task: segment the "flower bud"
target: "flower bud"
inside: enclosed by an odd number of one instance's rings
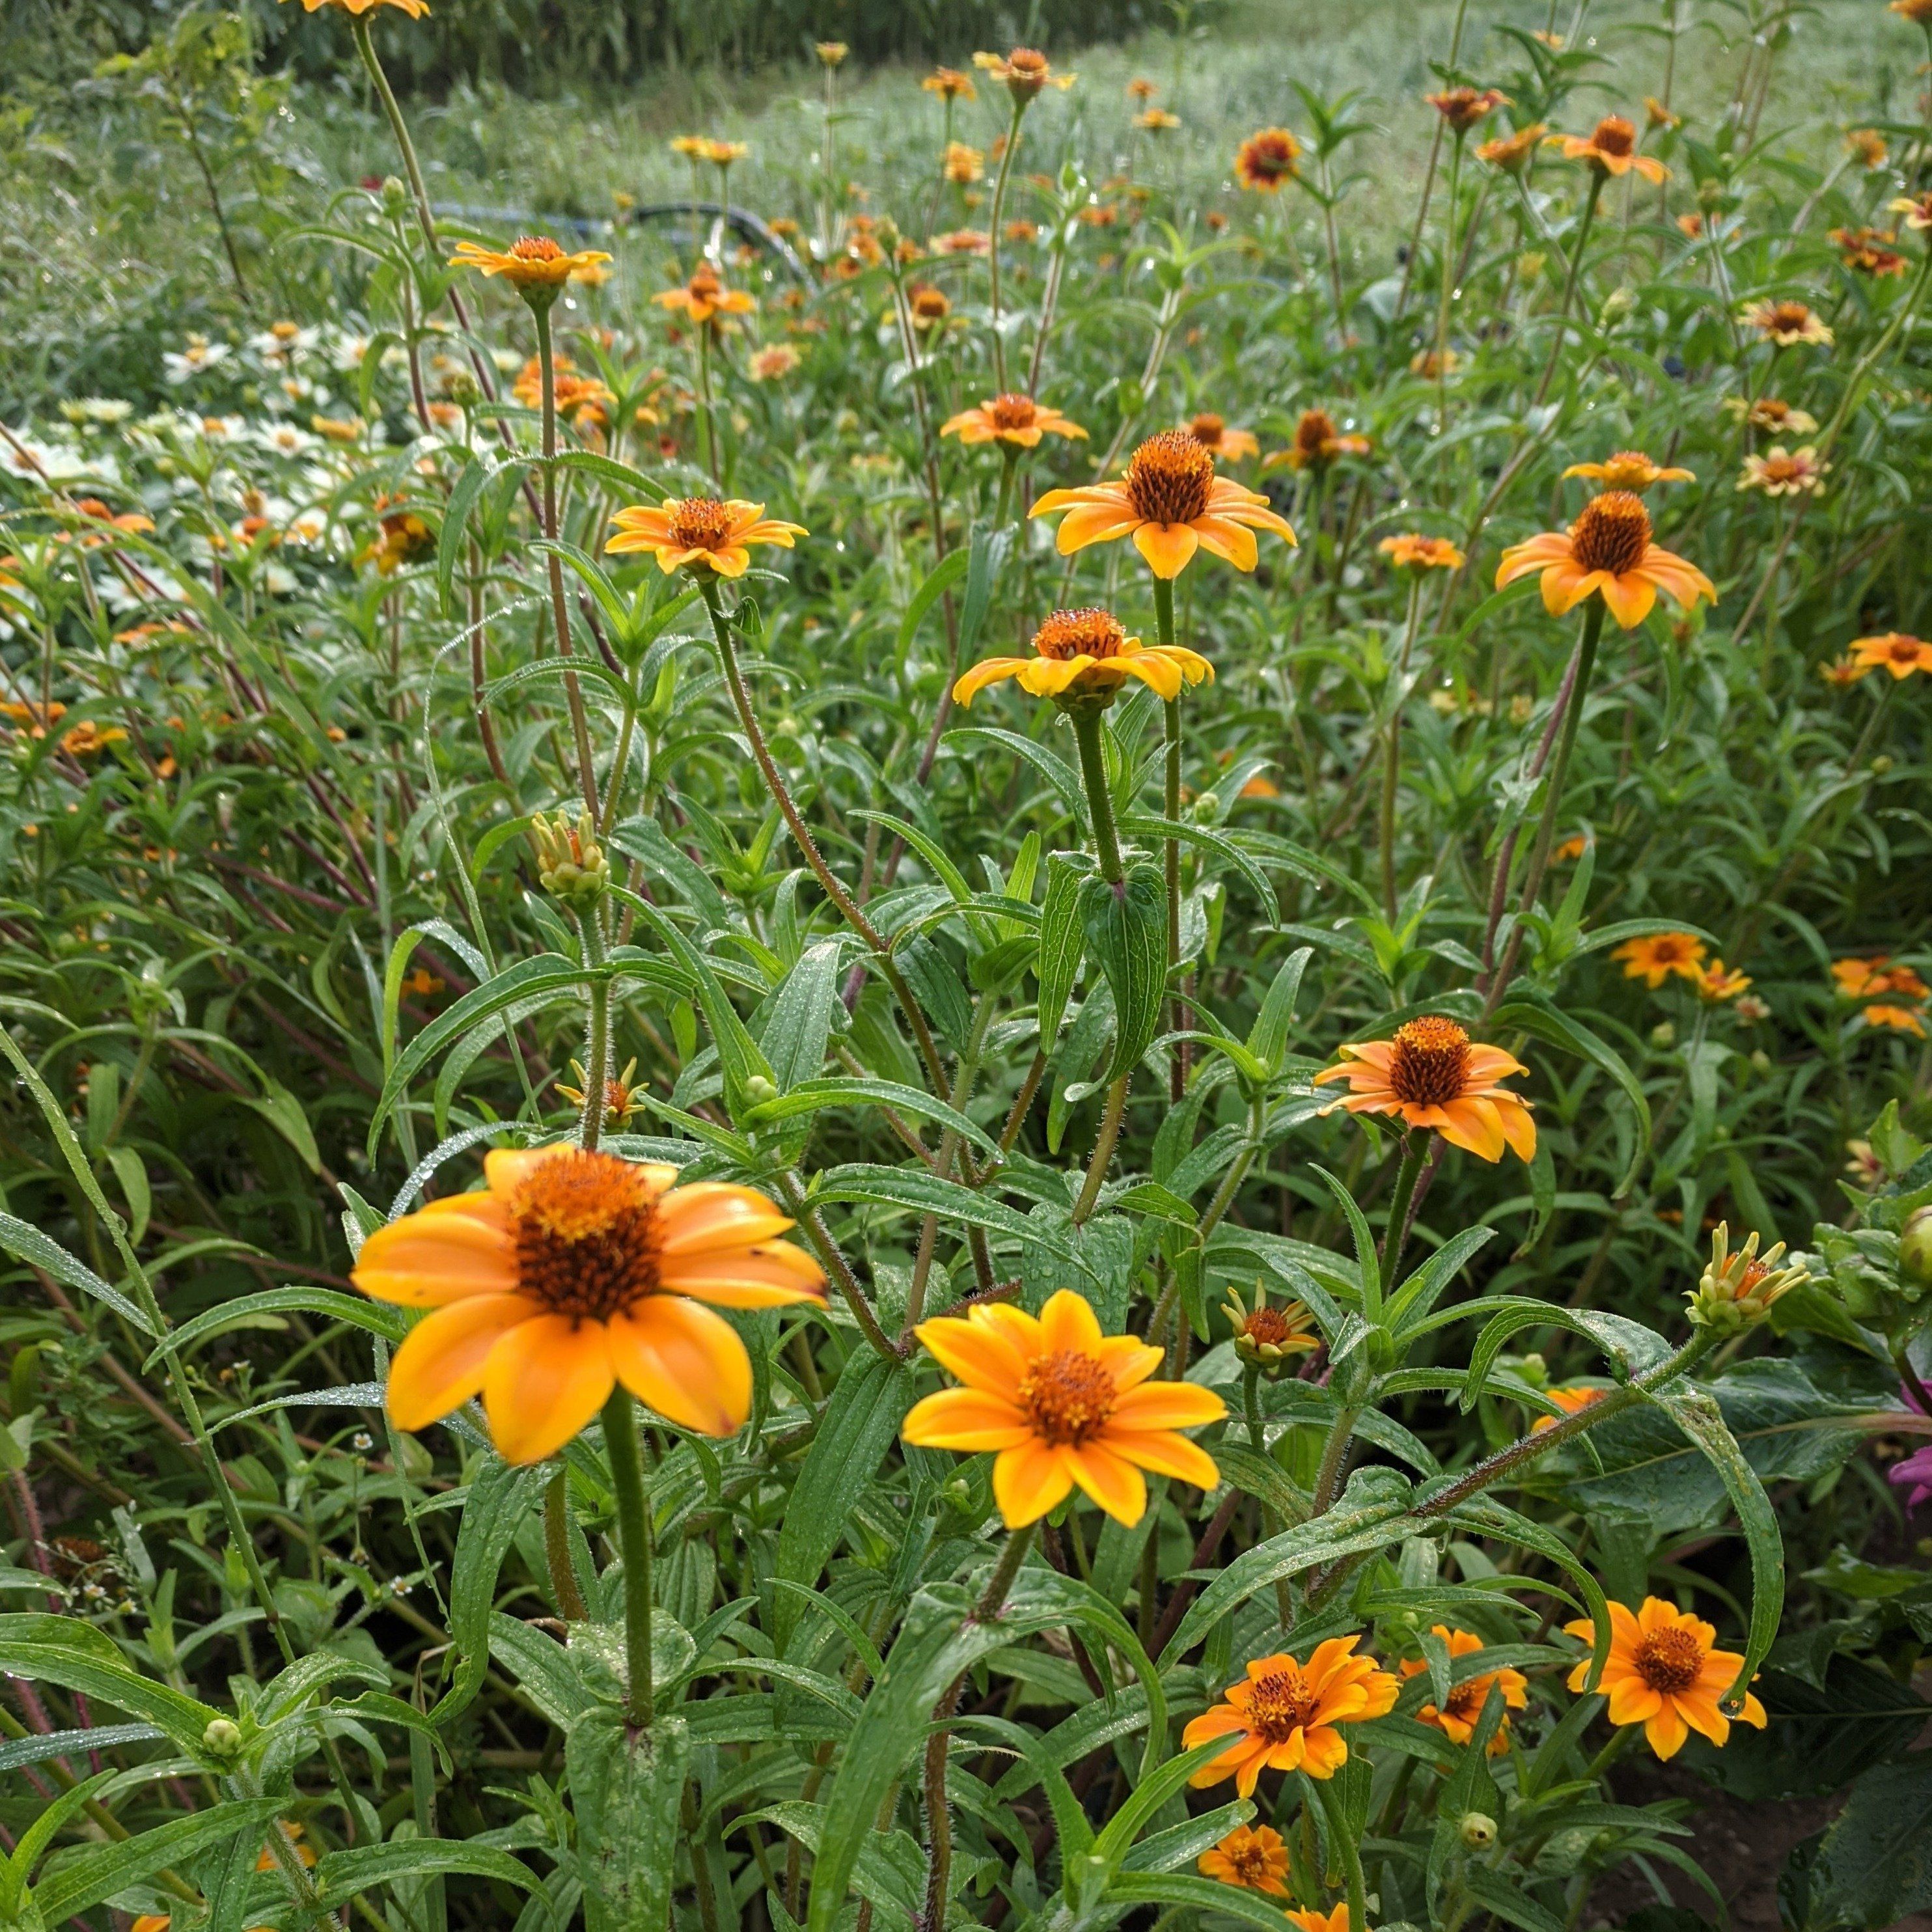
[[[1808,1275],[1802,1264],[1780,1268],[1778,1264],[1786,1250],[1784,1242],[1775,1243],[1761,1258],[1757,1252],[1759,1236],[1754,1232],[1736,1254],[1730,1252],[1728,1223],[1720,1222],[1712,1237],[1711,1258],[1696,1288],[1688,1292],[1689,1318],[1694,1324],[1730,1333],[1762,1321],[1775,1301]]]
[[[609,882],[609,863],[596,838],[594,825],[587,811],[580,813],[573,827],[560,812],[550,819],[539,812],[532,819],[530,836],[543,888],[560,899],[587,906],[602,897]]]
[[[1471,1851],[1486,1851],[1496,1843],[1498,1829],[1494,1819],[1486,1814],[1473,1811],[1463,1814],[1458,1824],[1458,1832],[1462,1844]]]
[[[218,1717],[208,1721],[202,1737],[202,1749],[211,1757],[225,1760],[233,1757],[241,1748],[243,1740],[240,1728],[230,1719]]]
[[[1900,1272],[1906,1281],[1920,1288],[1932,1287],[1932,1204],[1917,1209],[1907,1220],[1900,1238],[1899,1258]]]
[[[392,219],[400,218],[406,213],[408,206],[408,191],[404,182],[394,176],[383,179],[380,191],[381,207],[385,215]]]
[[[744,1083],[744,1094],[747,1102],[754,1106],[761,1106],[779,1098],[779,1091],[773,1082],[765,1076],[755,1074],[749,1076]]]
[[[1210,790],[1201,794],[1195,803],[1194,815],[1199,822],[1210,823],[1218,818],[1221,802],[1217,794]]]
[[[1660,1048],[1666,1048],[1675,1044],[1676,1030],[1672,1022],[1663,1020],[1654,1026],[1649,1036],[1652,1045]]]
[[[1279,1309],[1268,1305],[1265,1286],[1257,1280],[1252,1309],[1243,1304],[1238,1291],[1231,1290],[1229,1300],[1222,1306],[1234,1328],[1233,1344],[1238,1358],[1246,1366],[1258,1369],[1274,1378],[1293,1354],[1307,1353],[1319,1346],[1319,1338],[1308,1328],[1309,1312],[1299,1300],[1291,1300]]]

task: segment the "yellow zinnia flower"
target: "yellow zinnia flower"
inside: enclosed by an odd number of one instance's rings
[[[1740,490],[1757,490],[1772,497],[1820,494],[1824,486],[1823,478],[1832,466],[1820,459],[1814,446],[1807,446],[1789,452],[1775,445],[1763,454],[1748,456],[1736,488]]]
[[[1517,128],[1505,136],[1497,137],[1480,144],[1475,152],[1478,159],[1513,173],[1520,172],[1532,156],[1536,147],[1546,132],[1546,124],[1538,122]]]
[[[953,415],[941,426],[941,436],[956,436],[964,446],[982,445],[996,440],[1023,448],[1035,448],[1046,433],[1085,440],[1087,432],[1058,410],[1038,404],[1034,398],[1015,392],[1006,392]]]
[[[1932,674],[1932,645],[1916,638],[1896,632],[1856,640],[1851,648],[1855,662],[1864,669],[1883,668],[1896,680],[1902,680],[1916,672]]]
[[[1286,128],[1270,128],[1259,130],[1241,142],[1234,160],[1234,172],[1243,188],[1269,194],[1278,192],[1285,183],[1297,177],[1302,146],[1298,138]]]
[[[1793,299],[1765,299],[1746,306],[1741,319],[1780,348],[1802,344],[1825,346],[1833,344],[1833,331],[1804,302]]]
[[[1078,77],[1073,72],[1055,73],[1046,55],[1036,50],[1016,46],[1005,57],[981,51],[973,55],[974,66],[1005,84],[1016,103],[1025,104],[1049,86],[1064,92],[1071,88]]]
[[[1439,1729],[1456,1744],[1469,1742],[1493,1684],[1501,1685],[1506,1711],[1527,1708],[1527,1678],[1520,1671],[1508,1666],[1460,1680],[1452,1686],[1446,1706],[1439,1709],[1433,1702],[1422,1706],[1417,1714],[1420,1721]],[[1486,1648],[1484,1640],[1474,1633],[1438,1624],[1431,1626],[1432,1634],[1444,1642],[1452,1658],[1476,1654]],[[1487,1746],[1487,1755],[1501,1755],[1509,1748],[1509,1718],[1503,1716]],[[1404,1680],[1423,1673],[1429,1668],[1424,1660],[1399,1660],[1398,1668]]]
[[[1713,1626],[1654,1597],[1648,1597],[1636,1614],[1619,1602],[1608,1604],[1612,1628],[1610,1654],[1598,1688],[1609,1698],[1608,1715],[1613,1725],[1642,1724],[1655,1756],[1667,1760],[1679,1750],[1692,1730],[1721,1747],[1728,1739],[1730,1724],[1718,1708],[1718,1700],[1730,1689],[1744,1660],[1741,1654],[1714,1648],[1716,1634]],[[1740,1719],[1762,1730],[1768,1721],[1762,1703],[1748,1692]],[[1593,1642],[1596,1634],[1593,1622],[1582,1618],[1564,1624],[1568,1634]],[[1578,1663],[1568,1680],[1572,1691],[1582,1691],[1588,1680],[1590,1660]]]
[[[1600,119],[1588,136],[1550,135],[1548,142],[1559,146],[1564,158],[1583,161],[1605,177],[1619,177],[1634,170],[1646,180],[1659,184],[1668,178],[1669,170],[1659,160],[1636,152],[1636,131],[1634,123],[1624,117],[1612,116]]]
[[[706,566],[723,577],[737,578],[749,566],[749,546],[762,544],[792,548],[794,538],[808,533],[802,526],[765,518],[764,506],[742,500],[695,497],[668,500],[662,505],[627,507],[617,512],[612,520],[614,533],[606,542],[606,552],[620,554],[650,550],[667,575],[681,566]]]
[[[1195,1383],[1148,1380],[1164,1360],[1163,1352],[1130,1335],[1104,1336],[1090,1306],[1079,1294],[1064,1288],[1050,1297],[1037,1318],[1004,1303],[974,1306],[964,1318],[938,1317],[921,1324],[916,1332],[926,1349],[965,1386],[928,1395],[913,1407],[903,1426],[904,1439],[916,1446],[996,1454],[992,1487],[1004,1520],[1012,1529],[1031,1524],[1058,1506],[1077,1486],[1108,1515],[1130,1527],[1139,1520],[1148,1504],[1143,1468],[1209,1490],[1221,1480],[1212,1458],[1178,1432],[1221,1420],[1226,1411],[1220,1396]]]
[[[1623,964],[1625,977],[1643,979],[1653,991],[1672,975],[1694,978],[1698,976],[1706,950],[1704,941],[1686,932],[1661,932],[1628,940],[1613,950],[1610,957]]]
[[[1244,1678],[1227,1688],[1222,1700],[1187,1724],[1182,1742],[1188,1750],[1220,1736],[1229,1738],[1228,1748],[1191,1775],[1190,1785],[1203,1787],[1233,1775],[1240,1797],[1251,1797],[1263,1769],[1299,1770],[1318,1780],[1330,1778],[1348,1760],[1348,1748],[1336,1726],[1386,1715],[1399,1694],[1399,1681],[1370,1658],[1352,1654],[1361,1638],[1353,1636],[1328,1640],[1316,1648],[1305,1667],[1291,1654],[1274,1654],[1250,1662]]]
[[[1288,1874],[1290,1861],[1281,1834],[1270,1827],[1238,1826],[1197,1858],[1197,1868],[1202,1875],[1233,1887],[1259,1892],[1278,1898],[1291,1896],[1284,1880]]]
[[[1390,1040],[1344,1045],[1340,1063],[1315,1074],[1314,1085],[1346,1078],[1351,1091],[1324,1110],[1394,1115],[1408,1126],[1438,1131],[1445,1141],[1494,1163],[1508,1148],[1526,1161],[1534,1156],[1536,1135],[1528,1103],[1499,1082],[1528,1070],[1500,1048],[1472,1042],[1463,1027],[1443,1016],[1426,1016],[1402,1024]]]
[[[515,241],[507,252],[491,250],[467,240],[459,242],[449,266],[475,268],[487,276],[500,274],[520,290],[557,290],[574,275],[613,259],[608,253],[596,250],[566,252],[554,240],[548,237],[524,236]]]
[[[1425,101],[1436,108],[1454,133],[1464,134],[1502,105],[1510,104],[1510,98],[1493,88],[1479,89],[1468,86],[1457,86],[1424,96]]]
[[[1645,452],[1627,450],[1615,452],[1604,462],[1571,464],[1563,472],[1564,478],[1580,477],[1596,482],[1604,488],[1640,494],[1658,482],[1695,481],[1694,473],[1684,468],[1660,466]]]
[[[1032,657],[1002,656],[982,661],[962,676],[953,687],[953,700],[966,707],[980,691],[1008,678],[1016,679],[1030,695],[1068,700],[1096,698],[1109,702],[1129,677],[1144,682],[1166,701],[1178,697],[1183,685],[1213,680],[1213,668],[1205,658],[1182,646],[1143,646],[1138,638],[1128,638],[1118,620],[1103,609],[1086,608],[1054,611],[1035,632]]]
[[[424,16],[430,11],[425,0],[301,0],[305,11],[311,14],[327,5],[356,17],[364,16],[383,6],[392,6],[416,20]]]
[[[1648,616],[1660,588],[1684,609],[1693,609],[1700,598],[1715,602],[1715,586],[1694,565],[1652,542],[1652,521],[1640,497],[1628,490],[1610,490],[1593,498],[1565,532],[1542,533],[1505,550],[1496,578],[1498,590],[1533,572],[1540,572],[1543,603],[1552,616],[1562,614],[1594,595],[1600,594],[1610,614],[1623,628],[1630,629]]]
[[[1726,966],[1721,958],[1714,957],[1693,976],[1700,998],[1715,1004],[1737,998],[1754,983],[1750,976]]]
[[[1259,455],[1259,442],[1252,431],[1228,426],[1221,416],[1209,411],[1195,415],[1188,425],[1188,434],[1218,459],[1235,461]]]
[[[1213,454],[1186,430],[1167,430],[1149,438],[1136,448],[1122,478],[1117,481],[1047,492],[1033,507],[1033,517],[1066,512],[1058,530],[1057,548],[1065,556],[1095,543],[1130,536],[1156,577],[1172,579],[1202,547],[1245,572],[1255,569],[1258,557],[1253,530],[1268,529],[1294,544],[1295,533],[1262,494],[1216,476]]]
[[[750,1412],[752,1365],[736,1331],[709,1306],[762,1309],[821,1298],[824,1273],[810,1256],[776,1238],[794,1224],[760,1192],[718,1182],[676,1186],[677,1169],[563,1146],[488,1154],[485,1190],[437,1200],[374,1232],[364,1244],[351,1278],[372,1299],[433,1311],[406,1336],[392,1360],[386,1401],[398,1427],[419,1430],[480,1393],[494,1442],[507,1461],[529,1464],[556,1453],[597,1414],[617,1382],[676,1426],[716,1436],[735,1432]]]
[[[1460,569],[1466,560],[1463,551],[1448,539],[1406,532],[1382,538],[1378,547],[1381,554],[1389,556],[1394,567],[1422,570],[1431,568]]]
[[[728,290],[709,264],[700,264],[684,287],[657,292],[652,298],[654,303],[670,310],[686,313],[694,323],[704,323],[718,314],[748,314],[757,308],[756,298],[746,291]]]
[[[942,66],[921,81],[922,90],[939,95],[949,101],[958,99],[976,100],[976,89],[970,74]]]
[[[1328,412],[1317,408],[1304,410],[1298,420],[1293,440],[1288,448],[1268,458],[1264,469],[1283,465],[1298,471],[1305,469],[1322,470],[1344,456],[1358,457],[1369,454],[1372,446],[1368,437],[1340,432]],[[1453,361],[1448,364],[1431,364],[1429,372],[1431,375],[1453,367]]]

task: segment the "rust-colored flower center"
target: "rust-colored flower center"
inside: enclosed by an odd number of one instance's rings
[[[1032,398],[1007,392],[994,398],[988,412],[995,428],[1002,431],[1022,429],[1033,426],[1039,412]]]
[[[1673,1626],[1648,1634],[1636,1645],[1634,1654],[1637,1671],[1650,1689],[1665,1694],[1682,1693],[1691,1687],[1698,1678],[1704,1659],[1704,1652],[1693,1632]]]
[[[1781,301],[1774,304],[1766,319],[1766,328],[1772,333],[1802,334],[1811,322],[1811,312],[1805,304],[1794,301]]]
[[[1244,1332],[1248,1339],[1258,1344],[1280,1346],[1286,1341],[1294,1331],[1282,1310],[1270,1306],[1264,1306],[1250,1312],[1244,1325]]]
[[[1690,962],[1694,942],[1678,936],[1664,935],[1654,940],[1652,944],[1652,958],[1655,964],[1673,968]]]
[[[1195,416],[1189,426],[1189,434],[1199,443],[1211,450],[1219,448],[1226,426],[1222,416],[1211,412],[1203,412]]]
[[[1078,1447],[1103,1426],[1115,1408],[1118,1391],[1113,1377],[1102,1362],[1081,1352],[1062,1351],[1037,1359],[1022,1378],[1016,1393],[1019,1405],[1026,1412],[1034,1433],[1042,1441],[1054,1447]]]
[[[1804,481],[1809,475],[1809,466],[1796,455],[1774,451],[1762,460],[1763,474],[1768,482],[1780,485]]]
[[[1252,1684],[1244,1715],[1249,1733],[1273,1745],[1286,1742],[1298,1730],[1304,1729],[1314,1720],[1318,1709],[1320,1698],[1297,1667],[1286,1667],[1270,1672]]]
[[[1237,1875],[1238,1883],[1250,1888],[1260,1889],[1273,1877],[1266,1847],[1258,1836],[1252,1836],[1240,1844],[1226,1850],[1225,1854]]]
[[[1266,132],[1252,137],[1242,147],[1242,160],[1246,172],[1253,178],[1275,183],[1294,176],[1299,148],[1291,136],[1280,132]]]
[[[1135,450],[1125,478],[1125,493],[1135,513],[1144,520],[1165,524],[1190,524],[1204,512],[1215,474],[1213,454],[1188,431],[1168,430],[1146,440]]]
[[[1780,426],[1786,422],[1790,414],[1790,405],[1781,399],[1766,398],[1757,402],[1752,413],[1760,426],[1772,428]]]
[[[1754,1257],[1746,1264],[1739,1276],[1736,1292],[1738,1298],[1742,1299],[1750,1295],[1771,1273],[1771,1269],[1762,1259]]]
[[[547,262],[559,260],[564,252],[559,244],[549,237],[524,236],[516,239],[508,252],[513,259],[520,262]]]
[[[1486,1676],[1463,1680],[1453,1687],[1442,1712],[1446,1717],[1472,1724],[1479,1715],[1486,1698],[1491,1679]]]
[[[633,1306],[659,1287],[658,1218],[652,1190],[642,1170],[612,1156],[575,1150],[553,1156],[532,1169],[512,1192],[509,1204],[514,1235],[518,1291],[573,1320],[604,1320]]]
[[[1609,116],[1598,122],[1591,138],[1591,146],[1604,154],[1616,157],[1626,157],[1634,152],[1636,131],[1633,122],[1622,116]]]
[[[668,532],[674,544],[679,548],[716,550],[724,545],[734,524],[733,513],[724,503],[713,498],[700,497],[674,501],[666,505]]]
[[[1111,613],[1095,607],[1054,611],[1036,630],[1033,644],[1039,656],[1063,662],[1084,655],[1098,659],[1117,656],[1126,638],[1124,626]]]
[[[942,291],[929,286],[921,286],[910,292],[910,304],[915,319],[923,322],[943,320],[950,312],[951,305],[949,299]]]
[[[1426,1016],[1407,1022],[1396,1030],[1389,1070],[1390,1087],[1399,1100],[1408,1105],[1440,1106],[1462,1095],[1470,1048],[1469,1037],[1460,1024],[1441,1016]]]
[[[1295,447],[1305,461],[1321,460],[1333,454],[1340,435],[1333,418],[1324,410],[1304,410],[1298,421],[1294,434]]]
[[[1602,571],[1622,576],[1641,562],[1652,539],[1652,525],[1648,514],[1639,496],[1627,490],[1610,490],[1594,498],[1578,516],[1569,533],[1574,562],[1586,572]]]
[[[1890,662],[1903,664],[1916,663],[1923,647],[1916,638],[1897,634],[1890,641],[1887,647],[1887,656]]]

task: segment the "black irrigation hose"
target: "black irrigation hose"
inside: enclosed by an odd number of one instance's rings
[[[775,255],[795,279],[802,283],[810,279],[806,265],[792,247],[757,215],[746,209],[717,202],[686,200],[638,204],[612,219],[533,214],[526,210],[435,203],[431,209],[435,216],[496,228],[511,227],[567,230],[581,238],[607,236],[621,227],[697,214],[706,220],[722,220],[741,238]]]

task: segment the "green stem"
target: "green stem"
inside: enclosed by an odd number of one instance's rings
[[[1102,736],[1102,707],[1088,703],[1078,703],[1066,708],[1074,730],[1092,818],[1096,852],[1103,879],[1118,889],[1124,875],[1106,776]]]
[[[1452,290],[1457,272],[1456,231],[1460,171],[1464,147],[1464,134],[1460,130],[1454,134],[1450,165],[1436,339],[1438,394],[1438,433],[1446,428],[1447,410],[1446,384],[1448,344]]]
[[[1012,1584],[1017,1576],[1032,1542],[1036,1526],[1029,1525],[1010,1532],[1004,1550],[973,1613],[976,1622],[986,1622],[995,1620],[1002,1611]]]
[[[626,1642],[628,1678],[628,1722],[638,1730],[649,1730],[652,1720],[652,1532],[632,1397],[621,1385],[614,1389],[603,1411],[606,1450],[614,1490],[620,1538],[624,1564]]]
[[[1344,1406],[1338,1410],[1326,1442],[1313,1492],[1312,1515],[1320,1516],[1331,1508],[1341,1489],[1355,1424],[1361,1412],[1358,1406]]]
[[[588,994],[584,1095],[579,1128],[579,1144],[586,1152],[598,1150],[607,1107],[607,1090],[610,1061],[610,986],[609,979],[602,971],[606,957],[602,904],[598,903],[584,909],[580,920],[585,965],[592,974]]]
[[[1402,644],[1392,682],[1393,689],[1383,766],[1378,844],[1385,915],[1393,927],[1398,906],[1394,860],[1394,838],[1400,764],[1402,722],[1407,670],[1414,640],[1421,593],[1422,575],[1418,570],[1412,578]]]
[[[1001,323],[1001,303],[1000,273],[1002,216],[1009,178],[1017,148],[1024,104],[1016,99],[991,205],[988,234],[989,308],[996,379],[1000,392],[1004,392],[1008,385]]]
[[[568,1622],[585,1621],[588,1614],[572,1564],[568,1534],[570,1510],[568,1468],[559,1468],[546,1488],[544,1508],[544,1541],[554,1597],[563,1620]]]
[[[1559,364],[1567,333],[1568,321],[1578,284],[1600,194],[1607,177],[1600,170],[1592,168],[1592,184],[1580,225],[1568,269],[1550,354],[1532,406],[1539,408],[1546,398]]]
[[[1177,986],[1180,932],[1179,844],[1172,834],[1162,841],[1167,921],[1166,951],[1168,982],[1174,989],[1170,1024],[1176,1032],[1185,1028],[1187,1016]],[[1163,814],[1170,824],[1178,822],[1181,773],[1181,744],[1179,700],[1178,696],[1164,703],[1165,773]],[[1154,579],[1158,640],[1162,646],[1172,647],[1176,642],[1172,580],[1157,576]],[[1170,1098],[1178,1103],[1185,1091],[1188,1058],[1185,1045],[1177,1045],[1170,1065]]]
[[[1090,1216],[1096,1201],[1120,1132],[1131,1072],[1123,1072],[1108,1086],[1102,1120],[1080,1195],[1072,1212],[1072,1224],[1078,1228]]]

